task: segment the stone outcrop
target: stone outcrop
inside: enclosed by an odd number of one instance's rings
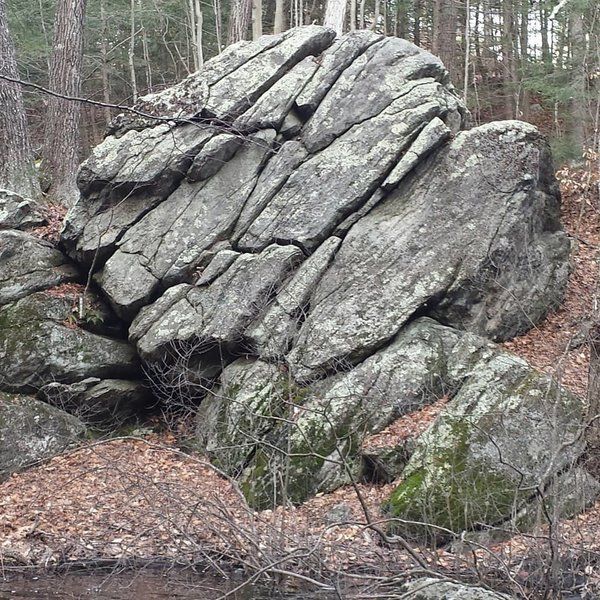
[[[53,295],[53,286],[70,280],[68,262],[53,250],[14,231],[5,234],[16,249],[2,260],[27,278],[27,284],[5,284],[0,260],[0,384],[9,390],[39,391],[40,397],[73,410],[97,410],[100,418],[140,401],[138,355],[154,378],[155,391],[180,383],[182,396],[199,402],[197,443],[223,470],[237,478],[254,507],[290,500],[296,502],[364,475],[363,441],[404,415],[446,396],[448,408],[415,447],[380,459],[396,469],[408,459],[403,482],[389,502],[390,511],[399,518],[416,516],[425,497],[434,499],[451,489],[439,457],[453,457],[451,471],[464,479],[464,495],[454,499],[457,507],[478,504],[476,474],[484,464],[494,502],[448,517],[429,514],[441,527],[467,529],[514,518],[514,506],[530,507],[531,489],[553,490],[575,472],[571,466],[585,449],[578,436],[582,419],[582,403],[488,340],[504,340],[526,331],[560,301],[567,281],[570,244],[559,223],[559,196],[547,143],[532,125],[509,120],[469,129],[469,116],[439,59],[408,42],[359,30],[338,38],[325,27],[309,26],[231,46],[177,86],[140,99],[133,111],[119,116],[78,174],[81,198],[67,216],[60,243],[71,259],[90,273],[94,288],[111,306],[98,309],[113,329],[73,321],[73,301]],[[518,421],[536,417],[540,434],[528,447],[518,438]],[[573,442],[550,456],[539,444],[560,432]],[[129,343],[120,338],[113,311],[128,330]],[[542,406],[552,407],[555,419],[547,421]],[[518,482],[505,459],[524,474]],[[16,239],[32,249],[20,255]]]
[[[430,578],[420,578],[405,584],[401,587],[401,591],[409,598],[416,600],[508,600],[514,597],[483,588],[440,579]]]
[[[90,377],[109,378],[133,378],[140,375],[138,358],[133,348],[125,341],[98,334],[84,328],[86,322],[80,322],[77,316],[77,299],[70,296],[57,295],[50,291],[33,293],[13,303],[0,307],[0,385],[2,389],[17,392],[36,392],[41,386],[55,381],[71,383]],[[97,304],[98,319],[103,322],[109,314],[102,315],[102,304]]]
[[[85,426],[73,416],[28,396],[17,396],[0,392],[0,481],[17,471],[39,460],[47,458],[59,453],[72,444],[77,442],[85,432]]]
[[[64,283],[76,282],[80,276],[77,270],[64,255],[50,244],[24,232],[13,230],[0,231],[0,306],[16,301],[32,293],[52,288]]]

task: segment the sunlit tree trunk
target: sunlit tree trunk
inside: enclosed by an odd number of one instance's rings
[[[262,0],[252,0],[252,34],[253,40],[256,40],[263,35],[262,24]]]
[[[343,32],[346,10],[346,0],[328,0],[327,3],[324,21],[325,26],[335,30],[340,36]]]
[[[18,84],[0,79],[0,188],[11,190],[27,197],[36,198],[40,196],[40,188],[35,172],[27,126],[26,117],[21,89]],[[0,0],[0,75],[4,75],[13,79],[18,79],[18,74],[15,51],[8,27],[5,0]]]
[[[281,33],[286,30],[285,23],[285,13],[284,0],[276,0],[275,3],[274,29],[275,34]]]
[[[44,155],[44,168],[51,181],[48,193],[51,199],[70,207],[77,199],[76,173],[79,162],[80,134],[80,103],[57,97],[49,97],[45,134]],[[55,17],[53,45],[50,63],[49,88],[62,96],[79,97],[81,92],[81,78],[83,58],[83,32],[86,0],[58,0]]]

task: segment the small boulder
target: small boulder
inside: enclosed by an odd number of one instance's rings
[[[27,396],[19,396],[0,392],[0,480],[38,460],[49,458],[59,453],[82,437],[85,432],[85,426],[75,417],[45,403]]]

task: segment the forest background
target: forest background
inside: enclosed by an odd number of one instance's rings
[[[16,52],[17,78],[71,96],[77,96],[108,105],[131,105],[142,95],[168,87],[194,71],[230,44],[303,24],[325,22],[328,10],[342,10],[344,31],[365,28],[384,34],[402,37],[439,55],[449,70],[452,82],[471,110],[475,124],[497,119],[520,119],[534,123],[550,138],[557,164],[598,156],[600,137],[598,129],[600,105],[600,2],[591,0],[329,0],[329,8],[324,0],[87,0],[0,0],[5,6],[4,30],[7,24]],[[103,137],[106,127],[118,111],[109,106],[62,102],[35,89],[22,86],[30,144],[42,181],[42,189],[69,205],[73,202],[59,185],[52,188],[53,179],[72,179],[75,167]],[[67,120],[71,123],[72,133],[61,139]],[[0,72],[6,74],[6,59],[4,55]]]

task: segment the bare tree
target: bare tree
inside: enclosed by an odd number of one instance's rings
[[[252,5],[252,34],[253,40],[257,40],[258,38],[262,36],[262,13],[263,9],[262,4],[262,0],[253,0]]]
[[[275,3],[274,29],[275,34],[281,33],[286,30],[285,21],[285,15],[284,0],[276,0]]]
[[[233,0],[231,7],[231,11],[229,16],[228,37],[228,44],[232,44],[246,38],[247,32],[250,24],[252,7],[252,0]]]
[[[50,198],[70,207],[77,200],[76,171],[79,163],[80,123],[80,104],[60,97],[50,97],[48,101],[48,111],[46,123],[44,151],[44,168],[50,177],[51,183],[48,192]],[[80,95],[81,89],[83,54],[83,34],[86,0],[58,0],[55,14],[53,47],[50,61],[49,78],[49,88],[59,94],[72,97]]]
[[[35,171],[27,128],[26,117],[21,89],[19,85],[5,80],[0,80],[0,188],[10,189],[24,196],[36,198],[41,194]],[[16,80],[18,76],[15,51],[9,32],[5,4],[5,0],[0,0],[0,75],[4,75]]]
[[[324,21],[324,25],[333,29],[340,35],[343,33],[346,11],[346,0],[328,0],[327,3]]]

